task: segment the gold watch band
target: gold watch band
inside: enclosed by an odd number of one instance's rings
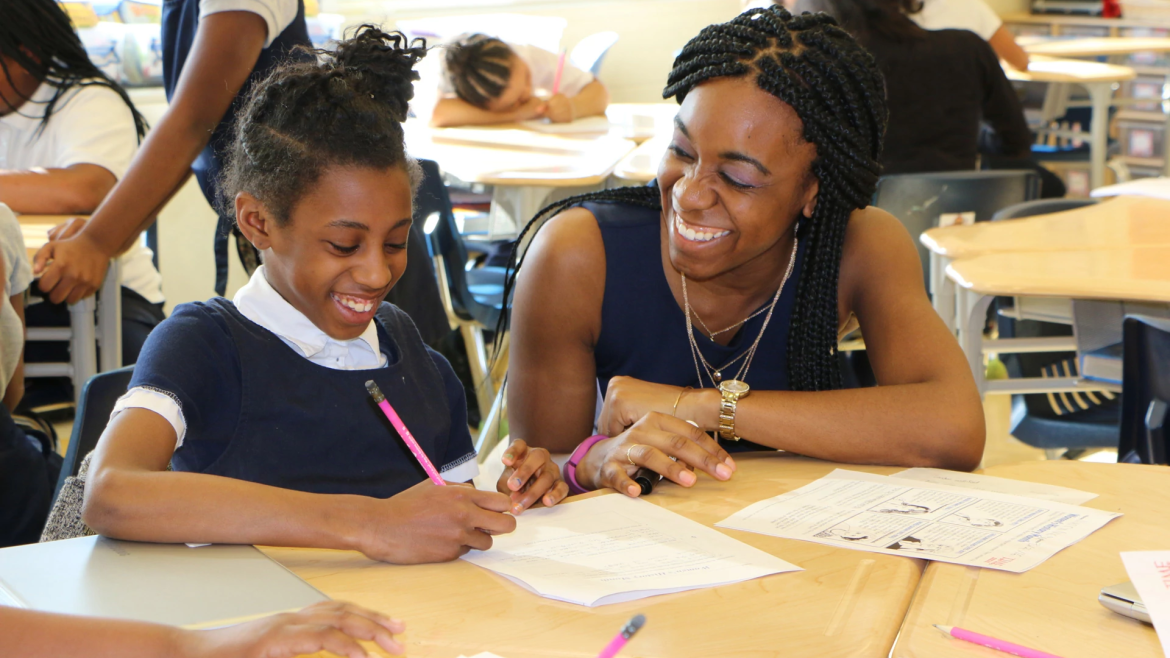
[[[740,437],[735,434],[735,419],[737,400],[725,396],[721,401],[719,417],[719,434],[724,440],[739,441]]]

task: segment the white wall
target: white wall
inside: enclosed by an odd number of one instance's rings
[[[397,20],[427,17],[492,13],[496,12],[561,17],[568,21],[561,44],[571,49],[582,37],[601,31],[616,31],[620,38],[607,56],[600,75],[615,102],[644,102],[659,101],[675,52],[707,25],[729,20],[740,12],[741,0],[562,0],[558,2],[515,1],[509,2],[410,2],[358,3],[324,0],[322,9],[346,14],[348,24],[367,22],[379,23],[386,29],[393,28]]]
[[[1016,13],[1028,13],[1030,6],[1029,0],[986,0],[987,4],[991,6],[995,11],[1001,15]]]

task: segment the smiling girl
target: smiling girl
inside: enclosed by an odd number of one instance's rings
[[[779,449],[828,460],[971,469],[981,458],[985,430],[980,400],[962,352],[928,302],[913,241],[895,217],[868,205],[878,180],[886,113],[883,78],[872,57],[825,14],[794,16],[781,7],[749,10],[729,23],[707,27],[679,53],[663,94],[680,102],[671,143],[652,186],[600,192],[563,201],[537,215],[553,217],[533,239],[515,281],[509,380],[509,417],[512,433],[556,452],[574,451],[565,471],[583,489],[609,487],[637,496],[633,470],[646,466],[687,487],[697,482],[688,465],[725,481],[736,469],[728,449]],[[879,387],[843,391],[836,353],[839,335],[859,321]],[[598,388],[606,393],[599,418],[594,415]]]
[[[512,531],[518,513],[538,500],[554,505],[566,492],[546,451],[513,445],[501,489],[512,496],[461,486],[435,486],[367,396],[364,382],[373,378],[447,481],[468,482],[477,472],[461,386],[447,361],[424,345],[407,315],[382,301],[405,269],[413,194],[421,170],[404,151],[402,126],[423,47],[407,47],[404,37],[365,26],[323,61],[284,66],[256,87],[242,114],[222,182],[243,235],[262,253],[264,263],[231,301],[222,298],[178,307],[150,338],[135,369],[130,391],[121,399],[95,453],[86,490],[84,521],[103,535],[142,541],[241,543],[359,550],[374,559],[402,563],[442,561],[491,545],[490,535]]]

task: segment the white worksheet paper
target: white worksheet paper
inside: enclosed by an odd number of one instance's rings
[[[632,499],[622,495],[607,495],[549,508],[530,510],[518,517],[516,532],[495,537],[489,551],[471,551],[462,559],[495,572],[544,597],[591,607],[682,591],[728,584],[801,569],[780,559],[687,518],[640,499]]]
[[[753,504],[716,524],[716,526],[885,554],[912,557],[1020,573],[1037,566],[1056,553],[1087,536],[1121,514],[987,491],[910,481],[900,478],[837,469],[826,477],[791,492]]]
[[[932,484],[946,485],[1039,499],[1070,505],[1080,505],[1099,496],[1097,494],[1059,486],[935,468],[911,468],[891,475],[891,477],[915,480]]]
[[[1121,552],[1121,555],[1125,568],[1150,616],[1166,657],[1170,658],[1170,550],[1154,551]]]

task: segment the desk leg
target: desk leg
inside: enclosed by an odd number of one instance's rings
[[[948,330],[954,335],[956,331],[956,324],[955,285],[946,275],[946,269],[950,259],[931,251],[929,264],[930,270],[930,290],[932,297],[932,305],[940,316]]]
[[[99,292],[99,299],[97,303],[97,338],[101,349],[98,372],[105,372],[122,367],[122,346],[121,329],[120,260],[115,258],[111,260],[106,277]]]
[[[987,310],[994,298],[959,288],[956,296],[961,320],[959,324],[960,330],[959,341],[972,371],[981,399],[986,392],[987,386],[985,368],[983,362],[983,331],[986,320]]]
[[[1091,97],[1092,114],[1090,128],[1091,149],[1090,153],[1091,169],[1091,188],[1095,189],[1104,185],[1109,111],[1112,104],[1112,83],[1093,83],[1084,85]]]
[[[79,403],[83,386],[97,371],[97,360],[94,315],[97,300],[91,296],[75,304],[69,306],[72,334],[70,347],[72,379],[75,403]]]

